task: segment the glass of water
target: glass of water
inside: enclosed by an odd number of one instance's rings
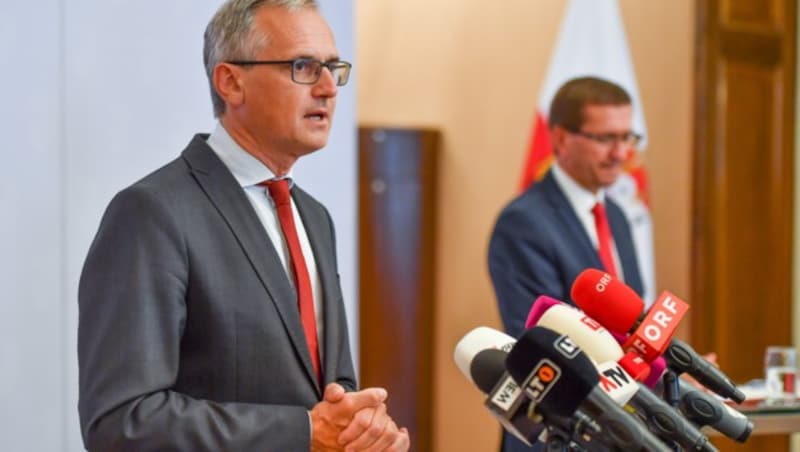
[[[796,393],[797,371],[797,356],[796,349],[792,347],[778,346],[771,346],[767,348],[765,356],[765,366],[767,397],[767,403],[771,405],[784,405],[794,403],[797,397]]]

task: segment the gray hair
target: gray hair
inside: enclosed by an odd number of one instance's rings
[[[267,33],[256,33],[253,29],[253,21],[255,13],[258,8],[268,6],[285,8],[292,11],[307,8],[318,9],[318,2],[314,0],[227,0],[218,10],[208,24],[204,34],[203,58],[210,89],[211,98],[215,117],[220,117],[225,111],[225,103],[217,92],[213,82],[213,71],[217,64],[224,61],[253,59],[269,43],[269,37]]]

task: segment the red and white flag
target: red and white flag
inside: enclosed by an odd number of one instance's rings
[[[623,25],[616,0],[570,0],[540,94],[527,156],[519,188],[523,190],[543,176],[551,165],[553,159],[547,120],[547,113],[553,97],[560,86],[570,79],[582,76],[595,76],[613,81],[624,88],[632,98],[633,116],[633,130],[647,137],[645,118]],[[647,146],[644,140],[626,164],[626,171],[613,186],[609,187],[608,193],[623,209],[631,225],[645,291],[645,301],[649,304],[655,297],[655,278],[652,233],[652,222],[649,211],[647,176],[638,154]]]

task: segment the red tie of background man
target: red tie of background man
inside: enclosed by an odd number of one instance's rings
[[[293,271],[300,315],[315,374],[319,383],[323,382],[321,373],[313,295],[309,274],[301,249],[292,211],[288,179],[266,181],[259,185],[266,185],[275,204],[283,234],[289,249],[291,264]]]
[[[612,277],[617,278],[617,274],[612,253],[612,236],[605,209],[602,203],[598,202],[592,209],[594,217],[598,240],[599,247],[598,252],[600,259],[606,270]]]

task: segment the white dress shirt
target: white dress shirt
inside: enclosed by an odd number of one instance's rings
[[[228,133],[219,122],[213,133],[209,136],[207,143],[233,175],[246,194],[272,243],[281,261],[291,284],[295,281],[290,263],[290,254],[282,232],[275,205],[266,187],[257,184],[275,178],[275,174],[260,161],[241,147]],[[323,342],[319,339],[324,337],[323,312],[321,304],[322,288],[313,252],[303,223],[293,199],[291,199],[291,206],[301,248],[306,264],[311,282],[320,358],[321,362],[323,357]],[[290,170],[286,176],[291,187],[293,183]]]

